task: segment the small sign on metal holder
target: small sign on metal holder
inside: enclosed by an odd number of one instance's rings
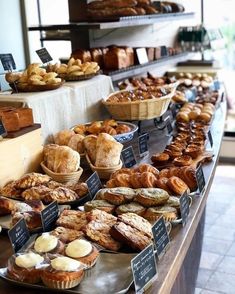
[[[123,150],[122,149],[121,155],[123,162],[123,163],[126,168],[130,168],[137,164],[133,148],[134,147],[130,146],[128,147]]]
[[[46,48],[42,48],[38,50],[36,50],[36,52],[43,64],[46,63],[50,62],[52,59],[51,55],[49,53]]]
[[[148,153],[148,144],[149,134],[147,133],[145,133],[143,134],[138,137],[138,141],[139,153],[140,157],[144,157],[144,156],[148,155],[149,151]]]
[[[101,189],[102,189],[102,184],[98,175],[96,171],[87,179],[86,183],[88,187],[89,192],[91,199],[93,199],[98,191]]]
[[[169,236],[165,222],[163,218],[163,216],[161,216],[155,223],[152,228],[152,231],[154,239],[155,246],[158,258],[160,260],[163,255],[165,254],[166,250],[170,243],[170,239]]]
[[[8,235],[14,252],[16,253],[17,252],[24,246],[29,239],[30,238],[30,234],[26,224],[26,222],[24,218],[22,218],[8,231]]]

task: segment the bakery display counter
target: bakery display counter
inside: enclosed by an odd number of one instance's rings
[[[31,93],[18,93],[12,94],[3,92],[0,96],[0,106],[20,106],[29,107],[33,109],[34,122],[41,123],[42,129],[42,135],[44,140],[50,140],[50,136],[59,131],[70,127],[79,123],[85,123],[95,119],[103,118],[107,115],[103,108],[102,109],[101,99],[109,95],[113,90],[111,78],[104,75],[100,75],[86,81],[72,82],[67,82],[60,88],[56,90]]]
[[[170,236],[171,242],[166,254],[157,263],[158,277],[149,288],[146,292],[151,293],[194,293],[195,283],[200,260],[202,240],[204,227],[204,221],[206,202],[210,189],[217,163],[222,138],[226,112],[226,102],[222,101],[215,113],[211,128],[211,132],[213,140],[213,150],[214,156],[212,161],[203,165],[203,170],[205,175],[206,183],[205,189],[202,195],[194,195],[187,222],[183,228],[181,223],[173,227]],[[149,132],[149,146],[150,156],[154,153],[163,150],[165,146],[170,139],[167,129],[158,131],[151,120],[142,123],[142,132]],[[12,250],[6,234],[2,232],[0,238],[0,244],[1,248],[0,257],[0,267],[5,267],[8,257],[12,254]],[[16,288],[0,279],[1,294],[15,293]],[[17,288],[17,293],[33,293],[37,294],[41,293],[41,289]],[[134,140],[125,144],[125,146],[132,145],[135,151],[138,151],[137,137]],[[150,162],[150,157],[141,158],[137,157],[138,163]],[[134,292],[133,287],[129,291],[130,293]],[[207,148],[210,149],[209,142]]]

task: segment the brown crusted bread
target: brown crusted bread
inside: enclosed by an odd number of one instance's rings
[[[1,111],[0,113],[0,117],[2,121],[7,132],[9,132],[16,131],[20,129],[19,115],[18,115],[17,111],[13,110],[8,110],[10,111]]]
[[[43,185],[41,185],[39,186],[33,187],[25,190],[22,194],[22,198],[26,200],[43,200],[46,195],[53,190]]]
[[[91,240],[98,243],[101,246],[109,250],[116,251],[118,251],[120,249],[121,245],[121,243],[113,239],[110,234],[110,230],[111,226],[109,224],[101,222],[102,221],[94,221],[96,220],[92,221],[86,226],[85,231],[86,236]]]
[[[151,243],[151,238],[150,238],[135,228],[122,222],[119,222],[113,226],[110,231],[111,236],[116,240],[125,244],[126,244],[135,250],[141,251]]]
[[[105,8],[121,8],[130,7],[134,7],[138,4],[136,0],[116,0],[108,1],[110,0],[106,0],[102,1],[94,1],[90,3],[87,5],[89,9],[101,9],[103,10]]]
[[[16,110],[19,116],[19,124],[20,128],[22,128],[30,126],[34,124],[33,116],[33,112],[31,108],[19,108]]]
[[[81,211],[68,210],[64,210],[60,215],[56,223],[59,227],[60,226],[67,228],[72,229],[79,231],[83,229],[87,224],[88,222],[86,217],[86,213]]]
[[[27,189],[32,187],[37,186],[48,183],[51,179],[49,176],[38,173],[28,173],[23,176],[18,180],[15,183],[15,187],[18,189]]]
[[[159,188],[145,188],[141,189],[138,189],[137,191],[137,195],[134,200],[146,207],[155,206],[160,204],[164,204],[169,198],[169,194],[164,190]]]
[[[15,210],[15,206],[14,201],[11,200],[6,198],[0,197],[0,216],[4,216],[5,215],[10,214]]]
[[[81,183],[77,182],[79,183],[68,183],[67,182],[66,187],[72,190],[77,193],[78,198],[80,198],[86,195],[87,193],[88,195],[88,187],[86,183],[82,182]]]
[[[135,214],[136,213],[126,213],[118,216],[118,220],[125,223],[126,224],[131,226],[142,232],[145,235],[151,238],[152,238],[152,226],[147,220],[140,216]]]
[[[84,235],[85,234],[81,231],[78,231],[76,230],[63,227],[58,227],[51,231],[50,234],[55,236],[59,238],[63,243],[68,243],[73,241],[73,240],[82,238]]]
[[[105,69],[110,70],[114,70],[118,69],[125,68],[128,66],[128,57],[126,52],[125,49],[121,48],[113,47],[114,48],[110,48],[104,57],[104,65]]]
[[[16,188],[17,181],[16,183],[16,181],[12,181],[8,183],[0,189],[0,194],[3,196],[17,199],[21,198],[22,189],[20,189]]]
[[[136,195],[135,190],[134,190],[131,188],[121,187],[117,187],[119,188],[112,188],[106,189],[106,190],[103,195],[103,199],[115,205],[120,205],[129,202],[131,202],[135,196]]]
[[[110,214],[105,212],[106,211],[97,210],[99,209],[95,209],[90,212],[86,214],[88,222],[89,221],[95,221],[107,224],[107,225],[112,226],[115,222],[116,224],[117,219],[116,217]]]
[[[57,201],[59,203],[63,203],[73,201],[77,199],[78,198],[76,193],[72,190],[65,187],[59,187],[55,189],[46,194],[43,199],[44,202],[49,203],[53,201]]]
[[[78,49],[74,51],[73,51],[71,55],[71,57],[74,57],[75,59],[79,59],[83,62],[81,63],[90,62],[91,62],[91,54],[89,50]]]
[[[102,68],[103,66],[103,53],[101,49],[99,48],[92,48],[91,50],[90,48],[91,58],[92,56],[92,61],[97,62],[100,67]]]

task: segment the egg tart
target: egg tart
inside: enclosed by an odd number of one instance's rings
[[[172,221],[176,219],[177,219],[177,212],[176,208],[166,205],[162,206],[151,207],[146,210],[146,212],[144,216],[147,220],[151,221],[155,221],[159,219],[162,215],[165,221]]]

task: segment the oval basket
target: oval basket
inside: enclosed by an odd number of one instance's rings
[[[9,84],[11,88],[12,88],[14,92],[37,92],[46,91],[55,90],[61,87],[64,83],[64,81],[62,81],[62,82],[54,84],[38,85],[33,85],[27,84],[29,85],[24,85],[19,83],[11,84]]]
[[[92,171],[94,172],[96,171],[100,178],[103,179],[109,179],[112,173],[120,169],[121,169],[123,164],[121,160],[120,161],[118,165],[113,167],[97,167],[92,164],[88,155],[89,154],[86,154],[86,158],[89,165]]]
[[[56,173],[48,169],[44,163],[45,162],[41,162],[41,166],[44,172],[54,180],[60,183],[75,182],[77,182],[80,178],[83,172],[83,170],[80,166],[79,168],[76,172],[68,173]]]
[[[125,92],[127,90],[124,90],[113,93],[107,97],[107,99],[102,101],[102,102],[112,116],[114,118],[118,120],[144,120],[151,119],[162,116],[167,110],[175,91],[173,88],[172,91],[168,94],[159,98],[148,99],[144,100],[128,102],[108,102],[106,101],[110,97],[116,94],[121,92]]]

